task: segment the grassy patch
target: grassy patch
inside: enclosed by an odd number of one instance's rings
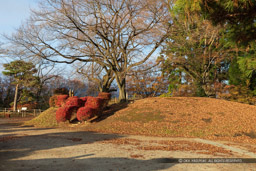
[[[160,122],[164,120],[165,117],[160,115],[160,112],[158,111],[141,111],[137,109],[132,109],[134,110],[128,111],[130,112],[125,115],[119,117],[118,120],[125,122],[133,122],[138,121],[144,123],[150,122],[152,121],[156,121]]]
[[[58,125],[56,119],[56,112],[57,108],[54,108],[52,107],[43,112],[37,117],[31,120],[24,123],[24,126],[28,126],[45,127],[56,127]]]
[[[172,136],[176,136],[180,133],[178,131],[170,129],[163,129],[161,133],[165,135]]]
[[[208,134],[204,132],[206,131],[200,130],[197,130],[189,132],[190,136],[195,137],[206,137],[207,135]]]

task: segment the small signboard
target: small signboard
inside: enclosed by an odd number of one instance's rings
[[[26,111],[27,109],[27,107],[22,107],[21,109],[22,111]]]

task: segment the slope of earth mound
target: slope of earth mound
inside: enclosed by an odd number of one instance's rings
[[[40,115],[33,119],[29,121],[27,121],[22,125],[27,126],[44,127],[56,127],[58,125],[56,119],[56,112],[58,108],[57,108],[52,107],[48,109],[41,113]]]
[[[196,137],[212,139],[225,139],[232,140],[232,139],[244,141],[245,140],[256,140],[256,106],[223,100],[210,98],[192,97],[180,97],[160,98],[150,98],[139,100],[116,112],[104,120],[84,125],[85,130],[115,133],[159,136],[178,137]]]

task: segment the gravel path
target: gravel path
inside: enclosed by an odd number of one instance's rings
[[[162,146],[157,142],[165,141],[180,142],[178,141],[189,142],[198,142],[224,148],[231,151],[232,155],[227,156],[233,158],[239,157],[256,158],[256,154],[244,149],[223,144],[227,142],[217,142],[195,138],[170,138],[150,137],[125,135],[107,134],[80,131],[76,130],[50,129],[46,129],[30,127],[22,127],[14,123],[8,123],[0,119],[0,170],[5,171],[22,170],[26,171],[31,170],[31,171],[42,170],[46,171],[50,170],[75,171],[79,170],[98,171],[111,171],[129,170],[133,171],[140,170],[150,171],[159,170],[207,170],[254,170],[256,164],[240,163],[205,163],[201,164],[189,163],[164,163],[162,159],[181,158],[223,158],[223,155],[198,154],[198,151],[162,150],[152,150],[145,148],[150,146],[157,147]]]

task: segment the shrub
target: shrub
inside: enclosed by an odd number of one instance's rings
[[[64,105],[69,106],[73,106],[80,107],[84,105],[84,102],[76,96],[72,96],[74,97],[70,97],[66,100],[66,104]]]
[[[85,104],[87,100],[87,97],[80,97],[80,98],[83,102]]]
[[[76,106],[63,106],[65,107],[60,107],[56,112],[56,118],[57,122],[65,122],[66,120],[70,120],[72,115],[73,114],[77,111],[78,107]]]
[[[57,95],[55,105],[56,107],[60,107],[64,105],[66,100],[67,98],[68,100],[68,95]]]
[[[77,114],[77,119],[80,121],[86,121],[97,115],[98,115],[98,113],[97,109],[92,108],[88,106],[84,107],[82,107],[78,109]]]
[[[90,106],[91,108],[98,109],[96,108],[102,109],[104,104],[104,99],[97,97],[93,97],[89,96],[87,99],[86,104],[85,102],[85,106]]]
[[[103,109],[104,108],[108,105],[108,104],[111,99],[111,93],[104,92],[100,92],[98,95],[99,98],[104,99]]]
[[[98,95],[98,97],[108,100],[111,100],[111,93],[104,92],[100,92]]]

